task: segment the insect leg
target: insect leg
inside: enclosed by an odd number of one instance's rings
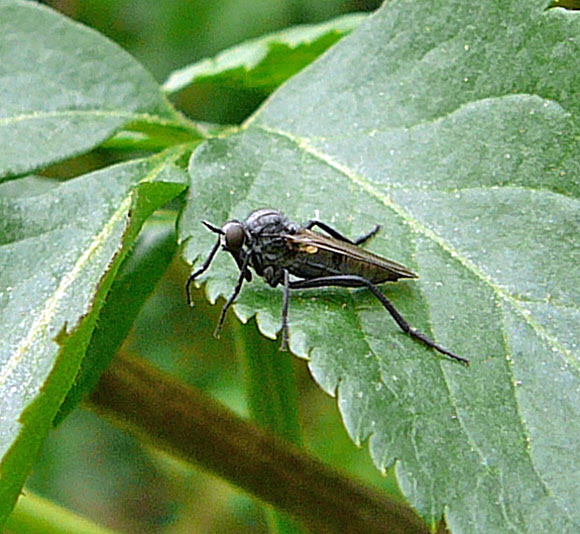
[[[282,341],[281,345],[280,350],[284,351],[288,350],[288,340],[289,336],[288,315],[289,303],[290,287],[289,274],[288,270],[284,269],[284,291],[283,296],[282,319]]]
[[[229,308],[240,293],[243,283],[247,275],[247,268],[250,258],[250,254],[246,254],[242,265],[240,269],[240,273],[234,290],[226,302],[221,312],[217,327],[214,333],[214,337],[219,338],[220,332],[222,327],[225,320],[226,314]]]
[[[200,268],[190,275],[186,283],[186,290],[188,301],[189,306],[193,306],[193,302],[191,292],[191,285],[196,278],[208,269],[218,250],[220,245],[220,239],[219,236],[211,251]]]
[[[316,226],[323,230],[332,237],[341,241],[342,241],[357,245],[362,245],[376,234],[380,229],[380,225],[376,225],[374,229],[354,241],[348,238],[327,224],[317,220],[309,220],[304,226],[305,229],[310,229]]]
[[[332,286],[349,287],[367,287],[380,302],[390,314],[401,329],[407,334],[439,352],[465,364],[470,364],[468,360],[449,351],[432,340],[427,336],[421,332],[411,327],[386,296],[371,282],[363,277],[355,275],[337,275],[290,282],[290,289],[300,289],[319,288]]]
[[[305,223],[304,228],[307,229],[312,229],[315,225],[331,236],[338,240],[354,244],[354,242],[339,232],[335,229],[323,222],[316,220],[310,220]]]
[[[376,225],[371,231],[355,240],[354,244],[358,246],[362,245],[372,238],[373,237],[379,232],[381,227],[380,225]]]

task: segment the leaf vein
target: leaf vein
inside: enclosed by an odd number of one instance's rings
[[[342,174],[354,184],[405,220],[414,231],[430,239],[438,245],[482,281],[487,284],[498,297],[511,304],[514,308],[533,329],[539,337],[558,350],[567,363],[580,372],[580,362],[576,360],[572,352],[562,345],[555,337],[551,335],[539,324],[530,317],[514,297],[499,286],[470,260],[463,255],[448,242],[444,240],[432,230],[415,218],[399,204],[394,201],[390,196],[379,190],[371,183],[362,176],[310,144],[308,138],[299,138],[288,132],[269,128],[263,125],[257,126],[252,127],[260,129],[269,134],[281,136],[295,143],[299,148],[318,160],[323,162]]]
[[[83,269],[100,247],[104,246],[107,237],[111,234],[116,223],[129,212],[133,198],[132,194],[128,194],[89,245],[82,253],[68,273],[64,274],[59,284],[51,296],[47,299],[43,309],[33,322],[26,335],[9,357],[0,374],[0,388],[4,385],[9,376],[15,371],[34,341],[46,331],[57,312],[59,304],[72,284],[81,276]],[[149,181],[160,172],[166,163],[165,158],[161,163],[155,166],[141,181]],[[174,153],[172,158],[178,157]]]
[[[0,117],[0,126],[10,126],[22,122],[56,118],[80,118],[84,117],[91,118],[113,118],[126,119],[129,121],[135,121],[139,120],[166,126],[183,125],[173,120],[166,119],[157,115],[146,113],[129,112],[120,110],[56,110],[54,111],[32,112],[6,117]]]

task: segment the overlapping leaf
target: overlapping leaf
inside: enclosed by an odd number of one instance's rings
[[[241,133],[201,145],[191,160],[191,200],[182,220],[182,237],[190,237],[185,253],[191,261],[207,254],[215,237],[198,224],[202,218],[219,225],[232,217],[243,218],[256,207],[277,207],[297,221],[318,217],[354,237],[381,223],[384,231],[369,247],[408,266],[420,275],[420,280],[390,286],[384,289],[412,324],[432,334],[437,341],[472,360],[469,369],[441,357],[401,333],[384,310],[366,291],[320,290],[293,294],[290,313],[291,347],[296,354],[309,358],[312,375],[327,392],[336,394],[346,427],[357,444],[366,439],[379,469],[395,466],[401,488],[415,507],[430,521],[444,514],[454,532],[577,532],[580,524],[580,491],[572,479],[580,449],[580,375],[578,335],[580,328],[580,179],[579,148],[580,76],[578,69],[580,22],[577,14],[557,9],[545,11],[542,2],[468,3],[451,0],[427,3],[391,2],[320,60],[282,87]],[[245,286],[235,310],[243,320],[256,313],[262,332],[273,337],[280,327],[281,294],[258,280]],[[230,293],[238,273],[234,262],[224,254],[218,257],[206,278],[209,297]]]
[[[0,524],[9,512],[52,421],[77,372],[102,304],[121,262],[134,242],[139,228],[152,211],[180,193],[185,187],[184,173],[172,164],[182,154],[177,151],[152,158],[119,165],[58,185],[30,177],[0,185],[0,321],[3,333],[0,351],[0,490]]]

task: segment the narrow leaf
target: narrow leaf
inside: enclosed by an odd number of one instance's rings
[[[197,83],[216,84],[234,88],[257,89],[269,93],[318,57],[327,49],[359,25],[366,16],[361,14],[350,14],[321,24],[298,26],[248,41],[227,50],[212,58],[207,58],[172,73],[163,86],[165,92],[171,94]]]
[[[166,270],[176,251],[175,214],[167,214],[147,224],[131,251],[122,264],[108,294],[107,299],[99,315],[99,321],[94,330],[79,372],[73,385],[59,411],[55,424],[68,415],[86,394],[92,391],[98,380],[113,358],[132,327],[137,316],[145,302]]]
[[[9,512],[60,405],[75,377],[101,307],[121,262],[134,242],[144,220],[152,211],[180,193],[185,187],[183,172],[173,166],[173,161],[182,154],[175,152],[108,168],[59,185],[32,178],[0,184],[0,322],[2,326],[2,342],[0,351],[0,525]]]

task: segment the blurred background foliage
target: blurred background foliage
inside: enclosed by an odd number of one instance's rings
[[[250,497],[215,477],[147,448],[86,410],[76,409],[50,436],[28,482],[28,489],[111,528],[124,532],[171,533],[268,533],[267,517],[262,506]],[[381,2],[370,0],[222,0],[217,2],[176,0],[170,2],[94,0],[90,2],[63,0],[45,3],[72,18],[96,29],[130,52],[162,83],[170,72],[246,40],[298,24],[321,22],[349,12],[375,10]],[[221,305],[211,306],[203,297],[203,289],[196,291],[196,306],[191,310],[187,305],[183,287],[190,270],[177,256],[148,301],[121,350],[148,360],[160,368],[205,391],[244,417],[248,412],[244,388],[244,371],[235,353],[241,343],[254,345],[277,354],[278,341],[267,341],[259,334],[253,321],[243,327],[230,313],[220,341],[212,336]],[[392,475],[382,476],[372,464],[367,451],[356,448],[345,434],[334,400],[321,392],[310,379],[305,361],[292,358],[298,384],[300,419],[306,448],[327,463],[396,495],[398,491]],[[237,124],[254,111],[267,95],[258,92],[234,90],[210,86],[198,86],[176,95],[175,106],[193,119],[228,124]],[[49,174],[61,178],[73,176],[99,165],[94,154],[53,168]]]

